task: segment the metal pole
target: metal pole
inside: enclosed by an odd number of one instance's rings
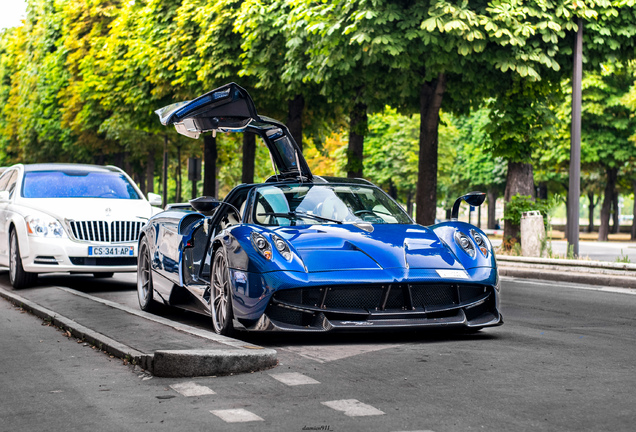
[[[582,91],[582,48],[583,26],[581,18],[579,18],[577,23],[578,29],[575,40],[573,63],[572,94],[571,144],[570,157],[569,183],[568,204],[568,229],[567,233],[568,247],[568,251],[572,250],[573,256],[578,257],[579,253],[579,215],[580,181],[581,145],[581,113]]]

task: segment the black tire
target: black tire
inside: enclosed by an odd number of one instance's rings
[[[114,272],[99,272],[97,273],[93,273],[93,276],[96,278],[111,278],[114,276]]]
[[[229,336],[234,333],[233,322],[233,311],[231,297],[231,285],[228,264],[224,249],[221,246],[214,255],[210,291],[210,312],[214,331],[218,334]]]
[[[141,242],[139,252],[137,274],[137,289],[139,305],[141,310],[149,312],[153,310],[156,305],[153,296],[153,287],[151,265],[150,249],[147,239],[144,237]]]
[[[16,289],[26,288],[33,285],[37,279],[37,273],[32,273],[24,271],[20,254],[20,250],[17,235],[15,229],[12,229],[10,233],[10,247],[9,254],[10,258],[9,275],[11,284]]]

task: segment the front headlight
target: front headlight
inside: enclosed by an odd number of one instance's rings
[[[487,239],[480,234],[476,231],[476,230],[472,229],[470,231],[471,235],[475,241],[480,250],[485,257],[488,257],[488,246]]]
[[[64,236],[65,232],[61,224],[55,219],[51,217],[42,217],[28,216],[25,218],[28,234],[30,235],[47,238],[60,238]]]
[[[459,231],[455,231],[455,240],[462,250],[468,254],[471,258],[475,258],[475,249],[472,242],[467,235]]]
[[[275,247],[286,260],[289,261],[291,260],[292,256],[291,252],[285,241],[280,237],[275,234],[272,234],[271,237],[274,242]]]
[[[264,236],[256,232],[251,232],[251,241],[255,249],[259,251],[260,254],[268,260],[272,260],[272,250],[271,245]]]

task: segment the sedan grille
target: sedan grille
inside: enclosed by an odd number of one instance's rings
[[[113,243],[124,242],[133,242],[138,240],[140,232],[145,222],[137,221],[69,221],[72,233],[75,239],[80,241],[101,242]]]

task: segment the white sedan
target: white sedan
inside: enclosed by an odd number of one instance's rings
[[[115,272],[134,272],[137,268],[137,241],[141,229],[152,215],[160,210],[150,206],[161,206],[161,196],[150,193],[148,201],[129,177],[118,167],[74,164],[40,164],[26,165],[18,164],[6,169],[0,177],[0,265],[9,266],[10,282],[16,289],[34,284],[39,273],[65,272],[80,273],[92,273],[97,277],[110,277]]]

